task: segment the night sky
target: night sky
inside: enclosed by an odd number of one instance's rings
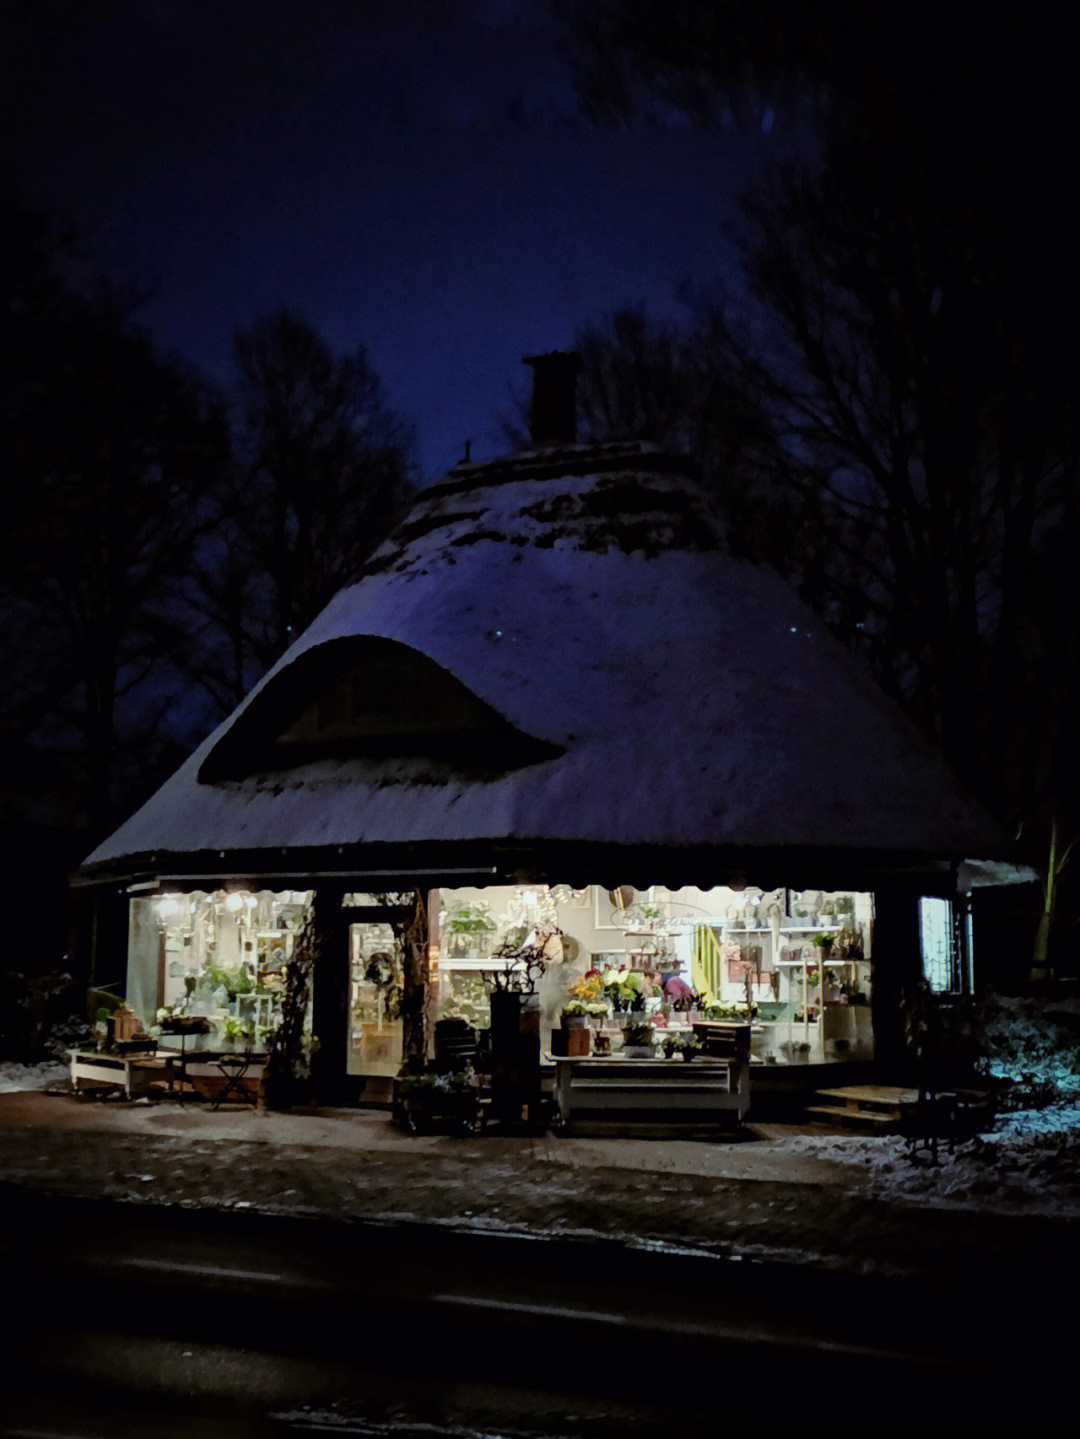
[[[86,269],[153,290],[139,317],[164,350],[176,352],[218,382],[228,381],[233,330],[284,304],[298,312],[339,352],[364,343],[394,406],[416,421],[422,478],[436,479],[461,457],[466,437],[477,459],[505,450],[499,423],[514,387],[527,390],[526,354],[568,346],[576,330],[624,303],[643,303],[658,316],[676,312],[679,283],[706,284],[731,271],[720,228],[756,164],[771,158],[782,138],[673,129],[601,133],[576,118],[569,76],[553,52],[546,0],[271,0],[223,5],[184,0],[18,0],[4,20],[3,128],[5,169],[29,199],[50,206],[80,226]]]

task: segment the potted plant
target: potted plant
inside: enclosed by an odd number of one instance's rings
[[[470,1066],[463,1071],[448,1074],[426,1073],[400,1076],[395,1082],[395,1089],[405,1127],[413,1134],[428,1134],[441,1121],[449,1121],[462,1136],[473,1134],[480,1117],[479,1090],[476,1077]]]
[[[662,1042],[662,1049],[665,1056],[670,1059],[679,1057],[688,1063],[701,1048],[700,1041],[692,1035],[671,1035],[665,1036]]]
[[[852,926],[847,926],[841,929],[836,938],[835,947],[841,959],[850,962],[864,959],[864,951],[860,933]]]
[[[651,1022],[642,1018],[637,1018],[625,1024],[623,1028],[623,1053],[630,1057],[652,1057],[655,1038],[655,1029]]]
[[[579,1001],[588,1017],[595,1021],[606,1016],[609,1011],[609,1005],[604,985],[603,976],[599,969],[589,969],[581,979],[571,986],[568,991],[574,1002],[565,1007],[571,1012]]]
[[[748,1008],[745,1004],[735,1003],[714,1003],[705,1006],[703,1012],[706,1021],[721,1021],[745,1023],[750,1021],[756,1013],[757,1006]]]
[[[564,1057],[589,1055],[592,1047],[592,1031],[589,1021],[588,1005],[584,1000],[577,998],[567,1002],[562,1009],[560,1026],[551,1031],[551,1048],[553,1055]]]
[[[561,1012],[561,1024],[564,1029],[579,1029],[587,1027],[590,1012],[586,1001],[580,998],[575,998],[566,1003]]]
[[[644,1011],[647,988],[645,978],[641,972],[621,968],[606,970],[603,977],[604,992],[610,1000],[615,1013],[624,1012]]]
[[[223,1037],[225,1044],[231,1047],[250,1047],[254,1039],[254,1026],[251,1022],[229,1017],[223,1023]]]

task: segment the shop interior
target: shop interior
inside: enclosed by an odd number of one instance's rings
[[[311,892],[220,890],[135,897],[130,902],[127,1003],[148,1026],[159,1029],[180,1018],[206,1020],[205,1033],[191,1040],[196,1047],[210,1049],[229,1047],[263,1049],[280,1022],[285,969],[312,897]]]
[[[533,990],[526,1003],[539,1010],[541,1053],[551,1053],[553,1033],[573,1014],[590,1029],[592,1054],[644,1052],[663,1054],[701,1019],[750,1020],[752,1061],[769,1064],[824,1063],[872,1057],[871,998],[873,899],[870,893],[653,886],[648,889],[517,885],[440,890],[429,893],[431,1018],[459,1022],[481,1032],[489,1027],[491,988],[504,984]],[[305,917],[311,892],[223,890],[135,897],[130,904],[128,1003],[151,1026],[179,1014],[207,1018],[206,1048],[231,1044],[262,1049],[278,1023],[286,962]],[[400,950],[389,924],[367,921],[349,926],[350,964],[347,1070],[353,1076],[392,1078],[399,1071],[402,1049],[402,968]],[[522,956],[536,957],[540,945],[542,963],[527,977]]]
[[[591,1053],[623,1052],[631,1018],[652,1033],[635,1033],[659,1052],[701,1019],[750,1020],[752,1060],[770,1064],[825,1063],[873,1057],[870,1015],[873,899],[870,893],[714,888],[584,888],[520,886],[446,890],[432,896],[432,976],[439,1019],[460,1018],[479,1031],[487,1028],[493,973],[515,962],[507,957],[539,936],[560,932],[562,953],[548,958],[535,986],[543,1053],[551,1051],[552,1035],[566,1013],[583,1013],[594,1033]]]

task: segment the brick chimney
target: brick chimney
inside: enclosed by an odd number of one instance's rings
[[[577,352],[553,352],[524,358],[523,362],[533,367],[533,383],[530,426],[532,447],[537,448],[574,443],[576,439],[576,380],[584,365]]]

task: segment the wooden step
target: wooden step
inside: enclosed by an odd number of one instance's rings
[[[806,1117],[825,1121],[841,1127],[881,1133],[895,1132],[900,1126],[900,1112],[885,1112],[866,1109],[849,1108],[833,1105],[806,1106],[803,1112]]]
[[[815,1098],[826,1106],[835,1108],[838,1112],[883,1113],[899,1116],[901,1104],[916,1102],[918,1095],[917,1091],[909,1088],[879,1085],[858,1085],[831,1089],[820,1089],[815,1092]]]

